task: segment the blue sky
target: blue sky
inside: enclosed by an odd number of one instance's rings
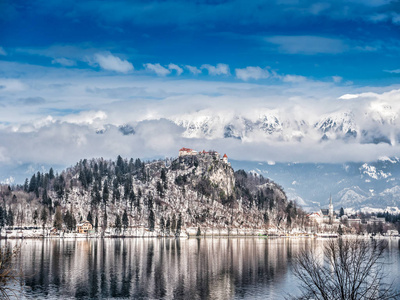
[[[400,69],[399,56],[400,43],[398,39],[400,22],[399,2],[381,0],[359,1],[246,1],[231,1],[6,1],[2,1],[1,32],[1,44],[3,55],[2,60],[59,68],[68,67],[82,69],[90,68],[85,57],[97,52],[108,52],[131,63],[136,70],[143,70],[143,64],[150,63],[166,66],[172,63],[181,66],[188,65],[200,67],[204,64],[214,65],[221,63],[229,65],[233,76],[225,80],[234,80],[234,68],[244,68],[248,66],[257,66],[285,74],[296,74],[319,80],[328,80],[333,76],[341,76],[343,80],[362,85],[370,84],[381,85],[396,83],[400,74],[387,72]],[[190,72],[184,68],[182,75],[191,76]]]
[[[84,157],[114,157],[118,155],[144,157],[174,156],[180,146],[219,148],[237,159],[287,161],[327,161],[338,162],[375,159],[383,155],[397,155],[400,136],[398,131],[400,62],[400,2],[387,0],[315,1],[280,0],[272,1],[226,1],[211,0],[207,1],[0,1],[0,36],[0,167],[33,164],[54,164],[67,166]],[[346,116],[354,114],[357,129],[388,137],[385,143],[372,143],[359,135],[356,141],[344,141],[337,131],[328,143],[321,144],[320,137],[308,130],[289,123],[305,122],[313,129],[321,117],[331,115]],[[283,121],[280,137],[249,135],[239,141],[221,138],[220,129],[238,116],[244,120],[260,120],[266,116],[278,115]],[[216,127],[205,135],[187,131],[191,123],[212,120]],[[117,128],[127,124],[135,128],[135,136],[122,136]],[[34,147],[37,153],[22,151],[27,147]],[[331,151],[329,158],[320,154]],[[368,122],[358,115],[368,115]],[[0,173],[0,181],[8,176]]]

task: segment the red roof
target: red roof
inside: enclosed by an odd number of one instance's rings
[[[183,148],[185,147],[182,148],[178,151],[184,151],[189,152],[193,151],[193,149],[187,148]]]
[[[225,153],[223,157],[224,159],[225,157],[228,158],[228,157]]]

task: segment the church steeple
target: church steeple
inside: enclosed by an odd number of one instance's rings
[[[332,198],[330,194],[329,212],[329,216],[332,217],[333,217],[333,209]]]

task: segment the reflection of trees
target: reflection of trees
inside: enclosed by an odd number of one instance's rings
[[[53,240],[29,241],[31,249],[30,254],[21,261],[26,273],[35,274],[26,280],[26,285],[50,298],[66,297],[89,298],[121,298],[180,299],[228,299],[234,296],[246,296],[254,286],[268,286],[284,279],[287,269],[287,265],[293,253],[299,250],[293,246],[291,240],[243,239],[231,239],[219,238],[217,239],[191,239],[187,240],[171,239],[131,239]]]

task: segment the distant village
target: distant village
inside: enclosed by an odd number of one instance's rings
[[[307,215],[310,223],[310,231],[318,233],[322,235],[331,233],[335,233],[338,235],[346,234],[369,235],[374,236],[378,235],[385,236],[399,236],[400,225],[396,216],[390,223],[391,214],[387,213],[381,213],[377,215],[357,213],[352,213],[346,214],[344,208],[340,208],[339,213],[336,213],[333,208],[332,197],[330,197],[328,208],[323,208],[316,212],[311,213]]]

